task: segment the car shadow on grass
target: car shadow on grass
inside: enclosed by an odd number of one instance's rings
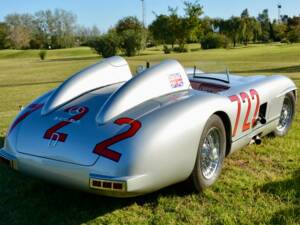
[[[271,182],[264,185],[261,188],[262,191],[278,197],[281,199],[279,200],[289,203],[289,206],[285,209],[275,212],[271,219],[269,223],[272,224],[279,224],[283,225],[287,224],[296,223],[300,221],[300,168],[293,173],[293,178],[282,181],[276,182]]]
[[[185,190],[184,184],[177,184],[154,193],[143,196],[123,199],[113,198],[89,194],[77,191],[66,189],[22,175],[0,166],[0,178],[1,182],[0,187],[0,215],[2,215],[0,219],[0,224],[15,225],[20,225],[29,224],[34,225],[53,224],[76,225],[83,224],[116,210],[128,207],[134,204],[141,206],[146,205],[153,208],[157,206],[159,197],[164,196],[184,196],[193,192]]]
[[[184,196],[194,193],[186,182],[173,185],[156,192],[146,195],[138,197],[124,199],[107,197],[90,194],[65,188],[35,179],[19,173],[0,165],[0,224],[15,225],[20,225],[29,224],[34,225],[53,224],[76,225],[88,222],[113,211],[127,207],[133,204],[141,206],[145,205],[152,207],[156,207],[161,196]],[[4,137],[0,137],[0,146],[2,146],[4,141]]]

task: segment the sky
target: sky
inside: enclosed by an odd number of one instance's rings
[[[72,12],[77,15],[77,22],[82,25],[89,26],[96,25],[101,31],[105,31],[116,24],[118,20],[126,16],[136,16],[142,20],[142,9],[141,0],[1,0],[0,15],[0,21],[3,21],[6,15],[12,13],[32,13],[41,10],[61,8]],[[199,0],[204,10],[204,15],[211,17],[228,18],[233,15],[240,15],[243,9],[248,8],[250,15],[255,16],[264,9],[268,9],[270,17],[274,19],[278,17],[277,3],[282,4],[281,14],[286,14],[291,16],[300,15],[300,0],[217,0]],[[144,0],[146,8],[146,24],[150,24],[155,17],[154,12],[157,14],[167,14],[168,6],[174,7],[178,7],[180,14],[183,14],[183,0]]]

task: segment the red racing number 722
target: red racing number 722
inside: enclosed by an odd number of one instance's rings
[[[255,126],[257,118],[260,105],[260,98],[258,93],[255,89],[251,89],[249,93],[250,93],[250,97],[246,92],[241,92],[239,96],[237,95],[233,95],[229,97],[232,102],[237,102],[237,113],[234,125],[233,133],[232,136],[235,136],[237,132],[238,127],[240,120],[241,109],[242,103],[247,103],[247,109],[243,124],[242,131],[243,132],[244,132]],[[254,115],[253,116],[252,121],[249,121],[249,116],[251,109],[253,100],[256,100],[255,109]]]

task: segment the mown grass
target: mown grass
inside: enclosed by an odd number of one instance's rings
[[[264,138],[262,145],[258,146],[253,145],[231,155],[226,160],[222,175],[216,184],[201,194],[189,190],[187,184],[178,184],[148,195],[130,199],[115,199],[83,193],[58,187],[17,173],[0,166],[0,224],[6,225],[29,224],[65,224],[69,225],[90,224],[300,224],[300,116],[298,112],[291,130],[285,138]],[[97,61],[100,58],[87,48],[48,51],[48,60],[40,61],[38,57],[38,51],[14,51],[10,50],[0,51],[0,146],[2,146],[6,132],[8,126],[19,111],[19,106],[27,103],[44,92],[55,87],[71,74]],[[133,71],[137,65],[147,62],[156,63],[167,58],[176,58],[186,66],[196,65],[205,71],[224,70],[227,66],[231,71],[246,74],[264,74],[281,73],[291,77],[300,87],[300,45],[286,45],[271,44],[250,46],[244,48],[200,51],[197,45],[190,46],[192,51],[188,53],[163,55],[160,48],[147,49],[141,56],[133,57],[128,59]]]

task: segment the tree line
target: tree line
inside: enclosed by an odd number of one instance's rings
[[[20,14],[16,13],[7,15],[4,21],[0,23],[0,49],[10,48],[15,49],[51,49],[72,47],[86,43],[90,40],[99,36],[101,31],[95,26],[90,28],[77,25],[76,20],[76,15],[71,12],[61,9],[57,9],[53,11],[49,10],[39,11],[34,14]]]
[[[180,50],[185,51],[185,43],[201,43],[201,48],[210,48],[227,47],[231,45],[234,47],[238,44],[246,45],[250,43],[283,42],[287,43],[300,42],[300,16],[290,17],[286,15],[282,16],[280,20],[275,20],[271,21],[267,9],[265,9],[255,17],[250,15],[247,9],[243,10],[240,16],[233,16],[229,19],[213,18],[206,17],[201,18],[204,12],[202,7],[197,0],[196,2],[184,2],[184,16],[179,16],[177,12],[177,8],[169,8],[169,12],[166,16],[165,14],[156,15],[156,18],[149,27],[150,33],[152,35],[153,41],[157,44],[171,45],[173,50],[174,43],[178,45]]]
[[[89,46],[93,48],[101,55],[105,57],[122,53],[128,56],[132,56],[137,54],[146,47],[159,45],[163,45],[165,54],[172,51],[183,52],[187,51],[186,43],[199,43],[203,49],[214,48],[226,48],[230,46],[245,45],[249,43],[265,43],[274,41],[288,43],[300,42],[300,16],[296,16],[290,17],[286,15],[282,16],[279,20],[271,20],[267,9],[265,9],[255,17],[250,15],[247,9],[243,10],[240,16],[233,16],[227,19],[203,17],[204,11],[199,1],[190,2],[185,0],[184,5],[184,15],[179,15],[178,8],[168,7],[168,14],[155,14],[155,19],[147,28],[135,17],[126,17],[118,21],[117,24],[106,32],[101,34],[99,30],[96,26],[92,27],[79,26],[76,19],[76,15],[72,13],[61,9],[40,11],[33,14],[10,14],[6,16],[4,21],[0,25],[0,49],[10,48],[17,49],[47,49],[64,48],[78,46]]]

